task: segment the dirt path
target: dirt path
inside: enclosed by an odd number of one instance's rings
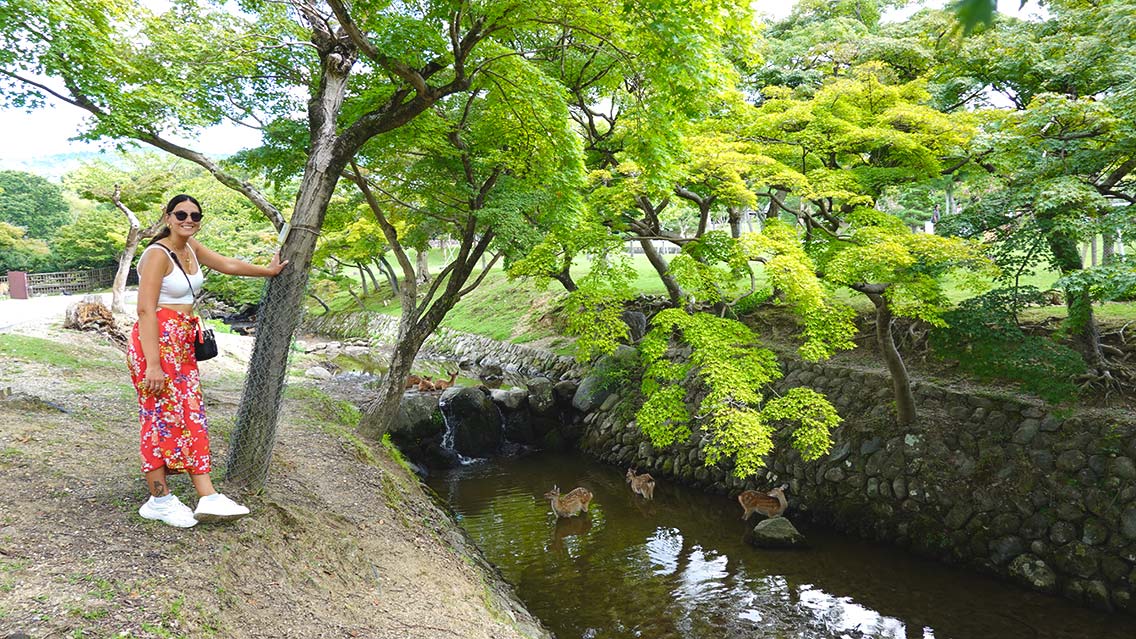
[[[67,307],[89,295],[99,296],[109,309],[111,302],[111,292],[74,295],[62,295],[40,296],[22,300],[6,298],[0,300],[0,332],[26,332],[29,328],[39,324],[48,324],[62,317]],[[127,290],[124,297],[124,305],[133,309],[136,299],[136,290]]]
[[[336,401],[294,379],[287,393],[268,485],[261,495],[244,497],[254,515],[230,525],[200,525],[187,531],[144,520],[135,513],[147,494],[138,473],[137,408],[121,352],[92,336],[34,323],[35,336],[0,334],[0,394],[9,387],[14,395],[0,402],[0,638],[20,631],[31,637],[411,637],[515,638],[541,636],[544,632],[496,579],[451,520],[426,497],[417,481],[380,446],[369,447],[349,435],[351,424],[335,422]],[[216,459],[224,460],[245,363],[229,354],[201,365]],[[189,504],[195,503],[186,478],[172,480],[173,491]],[[237,353],[240,338],[225,335]]]

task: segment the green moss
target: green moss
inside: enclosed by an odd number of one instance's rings
[[[214,319],[205,320],[206,327],[212,328],[217,333],[230,334],[234,334],[234,333],[231,327],[220,320]]]
[[[289,385],[285,391],[285,397],[300,402],[305,413],[323,432],[341,441],[345,448],[360,461],[375,466],[379,464],[374,448],[354,431],[362,416],[357,407],[349,402],[332,398],[318,388],[300,385]],[[409,470],[409,465],[393,445],[388,448],[399,455],[394,459]],[[389,439],[384,441],[385,447]]]
[[[411,466],[406,458],[392,441],[389,433],[384,433],[382,437],[382,444],[394,461],[408,473],[413,473]]]

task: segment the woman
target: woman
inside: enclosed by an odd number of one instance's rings
[[[183,193],[172,198],[164,210],[165,228],[147,247],[139,261],[138,320],[133,329],[128,362],[140,405],[142,468],[151,496],[139,510],[140,516],[179,527],[191,527],[199,521],[219,521],[240,518],[250,511],[215,490],[210,479],[211,461],[207,429],[194,346],[201,332],[200,319],[193,315],[194,294],[201,289],[204,279],[202,265],[230,275],[273,277],[287,265],[276,254],[267,267],[256,266],[237,259],[224,257],[204,247],[192,237],[199,231],[202,218],[201,206],[195,199]],[[187,472],[199,497],[196,510],[191,510],[168,490],[166,475]]]

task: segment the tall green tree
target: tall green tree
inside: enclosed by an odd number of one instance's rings
[[[62,227],[72,221],[67,203],[64,199],[60,186],[40,176],[20,171],[0,170],[0,221],[25,228],[28,238],[48,240]]]
[[[124,295],[127,278],[140,241],[156,233],[160,227],[160,210],[165,200],[179,182],[185,182],[194,166],[176,158],[131,153],[120,158],[126,165],[121,166],[102,160],[87,163],[64,177],[67,186],[84,198],[117,208],[117,213],[102,207],[80,215],[74,224],[64,228],[53,244],[59,259],[71,266],[90,263],[94,260],[106,261],[109,252],[118,263],[112,287],[112,311],[125,312]],[[120,216],[125,217],[125,227],[113,221]],[[144,224],[137,212],[143,212]]]
[[[649,59],[677,61],[700,53],[692,40],[689,50],[669,50],[655,34],[683,32],[705,7],[669,0],[618,5],[593,0],[477,3],[442,1],[413,4],[382,4],[303,0],[287,4],[263,0],[244,0],[240,13],[230,12],[225,3],[179,0],[159,16],[128,0],[12,0],[0,16],[0,73],[6,103],[35,107],[50,96],[83,109],[94,117],[84,136],[137,140],[202,165],[228,187],[241,192],[279,228],[286,210],[239,171],[173,140],[168,132],[211,125],[231,118],[303,146],[288,149],[293,163],[303,166],[292,209],[290,239],[281,253],[293,266],[269,282],[259,317],[258,338],[234,433],[229,475],[254,486],[262,484],[272,448],[290,338],[297,324],[311,259],[330,199],[345,168],[368,142],[406,125],[450,96],[466,92],[494,57],[523,57],[535,50],[553,56],[561,39],[587,33],[643,51]],[[42,76],[62,81],[63,89],[39,80]],[[507,92],[514,88],[503,82],[494,92]]]
[[[1009,274],[1040,266],[1050,266],[1061,273],[1069,317],[1065,327],[1098,383],[1116,386],[1115,368],[1103,351],[1093,310],[1094,292],[1116,288],[1079,286],[1085,264],[1078,247],[1083,243],[1095,243],[1098,233],[1106,240],[1106,254],[1111,253],[1119,232],[1122,239],[1136,208],[1136,97],[1131,88],[1136,72],[1136,28],[1130,18],[1136,6],[1131,0],[1112,0],[1101,3],[1064,0],[1050,4],[1051,17],[1038,23],[999,19],[989,30],[976,34],[965,45],[944,53],[940,73],[965,79],[965,86],[1000,91],[1012,101],[1014,109],[985,112],[981,133],[972,146],[993,179],[976,203],[946,225],[949,232],[992,239]]]
[[[580,190],[583,185],[582,149],[570,123],[563,89],[531,63],[509,55],[485,65],[486,72],[474,81],[472,92],[446,100],[413,123],[365,148],[350,173],[386,242],[375,246],[376,254],[389,248],[403,276],[398,292],[401,305],[398,340],[368,423],[382,427],[396,415],[408,372],[422,344],[459,300],[475,288],[499,261],[509,263],[522,257],[549,232],[570,229],[580,212]],[[454,240],[459,247],[453,258],[429,281],[421,284],[420,269],[409,257],[410,248],[422,255],[428,248],[430,239]]]
[[[892,328],[896,316],[921,320],[935,326],[946,326],[942,316],[951,307],[944,290],[947,277],[953,276],[955,283],[965,285],[974,293],[984,290],[997,270],[974,244],[957,239],[922,233],[914,233],[899,219],[871,209],[859,209],[847,218],[848,225],[841,237],[826,239],[819,260],[825,280],[864,294],[876,308],[876,342],[891,376],[898,424],[912,424],[917,416],[917,408],[905,364],[895,344]]]
[[[9,271],[36,271],[43,265],[49,263],[50,257],[50,249],[45,241],[26,237],[26,230],[22,227],[16,226],[0,221],[0,272],[5,273]]]

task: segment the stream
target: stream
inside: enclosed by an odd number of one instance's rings
[[[521,600],[561,639],[671,638],[694,639],[742,638],[1037,639],[1131,639],[1136,636],[1136,618],[1093,611],[959,568],[919,558],[897,548],[874,544],[803,524],[795,519],[791,494],[788,516],[809,540],[809,550],[759,550],[743,542],[747,527],[735,500],[659,480],[652,503],[632,494],[620,469],[595,462],[579,454],[538,453],[465,466],[431,476],[427,482],[453,509],[461,525],[515,588]],[[564,493],[579,485],[595,494],[587,516],[556,521],[542,495],[556,484]]]

